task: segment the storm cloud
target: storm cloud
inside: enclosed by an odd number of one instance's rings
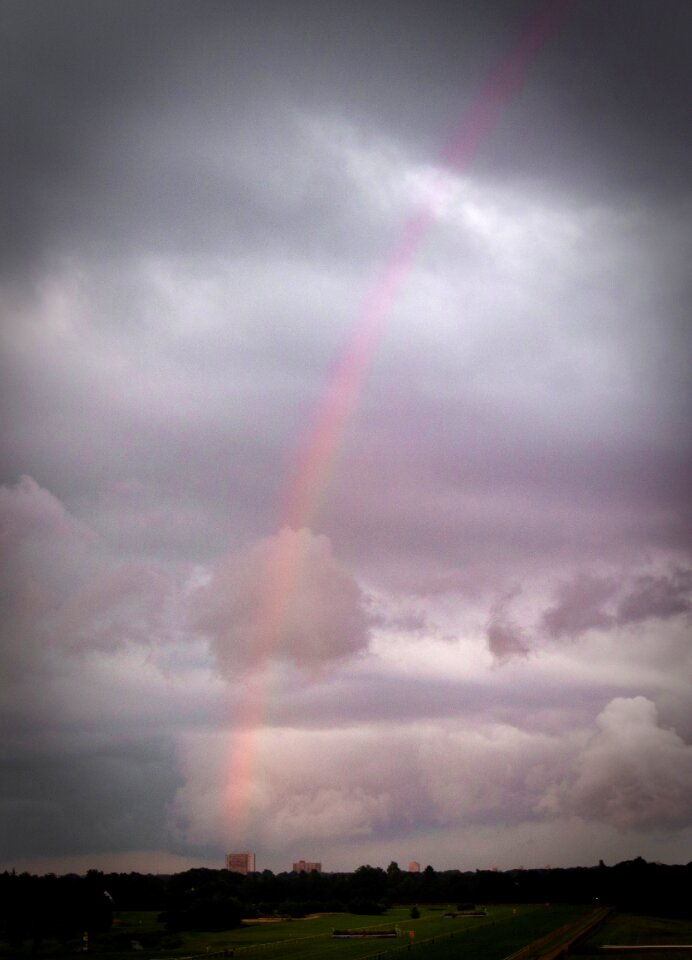
[[[572,864],[584,858],[691,859],[690,780],[690,329],[690,7],[687,0],[550,3],[516,0],[250,3],[6,0],[0,12],[2,223],[0,247],[1,519],[3,781],[1,866],[57,870],[199,863],[219,866],[230,846],[257,850],[258,864],[280,870],[307,853],[331,870],[407,858],[452,867]],[[381,326],[341,402],[348,413],[327,444],[322,433],[337,380],[372,303],[386,304]],[[491,108],[488,98],[545,12],[553,25]],[[286,509],[298,481],[311,476],[301,518]],[[229,798],[241,798],[243,823],[229,816]]]

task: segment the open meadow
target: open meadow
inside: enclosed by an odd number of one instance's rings
[[[394,907],[378,918],[343,913],[320,915],[303,919],[248,923],[244,927],[227,931],[166,933],[155,911],[124,911],[117,914],[112,931],[91,941],[89,954],[119,960],[125,956],[149,959],[219,956],[246,957],[261,960],[336,960],[361,960],[411,955],[438,960],[463,954],[478,960],[501,960],[522,947],[575,920],[588,911],[588,907],[569,905],[523,905],[490,905],[486,916],[445,919],[448,905],[420,906],[420,918],[411,919],[409,907]],[[380,930],[397,928],[399,935],[394,939],[334,939],[331,935],[333,928]],[[70,955],[82,948],[78,941],[62,945],[52,942],[43,943],[37,956],[53,957]],[[23,955],[30,955],[31,944],[26,942]],[[22,955],[4,951],[3,956]]]
[[[625,956],[630,960],[670,960],[673,956],[677,960],[690,960],[692,956],[692,946],[688,950],[680,949],[681,945],[692,945],[692,923],[692,919],[653,917],[619,912],[612,914],[598,930],[578,945],[573,954],[581,960],[603,959],[609,955],[620,960]],[[605,944],[647,948],[641,951],[631,950],[620,952],[598,950]],[[656,951],[651,947],[659,944],[668,946],[667,950]],[[671,950],[670,945],[677,945],[678,949]]]
[[[560,949],[599,914],[592,906],[555,904],[490,905],[485,916],[444,916],[456,908],[452,905],[420,905],[420,917],[411,919],[409,906],[395,906],[380,917],[340,913],[318,914],[306,918],[247,921],[242,928],[215,932],[167,932],[156,911],[117,911],[111,931],[92,938],[86,955],[81,940],[75,939],[63,944],[48,939],[36,947],[29,939],[19,948],[0,943],[0,958],[31,956],[50,958],[79,955],[121,960],[127,957],[142,960],[181,960],[191,958],[231,957],[252,960],[392,960],[409,956],[425,960],[451,960],[462,957],[478,960],[504,960],[522,950],[519,960],[536,960]],[[636,960],[690,960],[692,950],[677,949],[672,952],[650,950],[651,944],[692,944],[692,920],[655,918],[623,913],[611,913],[594,931],[570,948],[570,955],[581,960],[601,960],[608,955]],[[334,928],[374,932],[397,929],[396,938],[333,939]],[[643,945],[649,948],[644,951],[601,952],[602,944]]]

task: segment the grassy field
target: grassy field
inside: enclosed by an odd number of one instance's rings
[[[370,960],[412,956],[441,960],[462,955],[479,960],[500,960],[521,947],[584,913],[583,906],[500,905],[489,907],[487,917],[443,920],[444,906],[420,907],[420,918],[411,920],[408,907],[394,907],[381,917],[332,914],[307,919],[251,924],[241,929],[215,933],[186,933],[168,936],[158,922],[156,912],[120,912],[112,931],[91,944],[90,954],[117,960],[136,957],[142,960],[206,956],[228,951],[229,956],[260,960]],[[384,928],[398,926],[402,935],[395,940],[336,940],[331,938],[332,928]],[[54,957],[77,952],[82,944],[73,942],[66,951],[55,944],[44,944],[39,956]],[[23,954],[28,957],[31,945],[27,942]],[[133,940],[142,949],[132,948]],[[19,955],[3,952],[3,956]]]
[[[617,913],[610,916],[602,927],[575,948],[574,955],[581,960],[590,960],[597,957],[602,960],[609,955],[615,960],[670,960],[689,960],[692,956],[692,948],[688,951],[678,950],[669,952],[648,950],[640,952],[630,951],[623,953],[599,953],[599,947],[603,944],[634,945],[676,944],[692,944],[692,920],[652,917],[621,913]]]
[[[277,930],[276,935],[283,938],[288,934],[292,939],[267,945],[251,951],[238,933],[235,939],[236,956],[255,955],[263,960],[317,960],[326,959],[363,960],[367,958],[403,956],[410,944],[418,957],[442,957],[446,947],[453,947],[455,957],[462,947],[474,957],[502,960],[507,954],[506,943],[518,947],[579,913],[579,908],[569,907],[558,908],[497,906],[489,910],[487,917],[443,920],[443,910],[422,909],[418,920],[410,920],[408,908],[392,908],[384,918],[351,917],[342,915],[320,918],[321,931],[304,923],[300,930]],[[332,940],[329,934],[334,926],[382,928],[393,925],[399,926],[402,935],[395,940],[360,941],[356,940]]]
[[[408,907],[393,907],[382,918],[333,913],[304,919],[249,924],[241,929],[215,933],[188,932],[177,935],[167,934],[159,922],[157,912],[119,912],[111,932],[93,941],[89,952],[91,956],[122,960],[126,957],[141,960],[157,960],[224,955],[255,960],[393,960],[410,956],[412,960],[457,960],[460,956],[477,960],[503,960],[521,948],[584,916],[591,908],[566,905],[490,905],[486,917],[443,919],[446,905],[420,906],[420,918],[411,920]],[[605,954],[599,952],[600,944],[641,944],[692,943],[692,921],[672,920],[613,913],[596,932],[574,947],[570,954],[579,960],[604,960]],[[332,940],[332,928],[389,928],[397,926],[401,935],[394,940]],[[618,960],[690,960],[692,950],[667,953],[652,951],[612,955]],[[62,946],[46,941],[37,956],[47,958],[81,954],[81,940]],[[30,956],[31,943],[27,941],[21,952],[0,948],[0,957]]]

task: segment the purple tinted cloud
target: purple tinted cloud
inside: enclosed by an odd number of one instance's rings
[[[573,637],[590,629],[605,629],[613,623],[613,616],[603,610],[603,604],[612,598],[617,589],[617,584],[614,580],[600,578],[586,574],[579,574],[573,581],[562,583],[557,590],[557,604],[543,613],[543,625],[551,636],[557,638],[564,636]]]
[[[689,799],[692,788],[692,747],[684,742],[674,730],[659,726],[655,704],[643,697],[614,699],[597,718],[598,730],[582,750],[575,767],[575,772],[546,805],[591,820],[602,820],[623,831],[636,827],[673,827],[689,823],[692,815]]]
[[[242,554],[223,557],[213,565],[209,581],[194,592],[190,600],[190,623],[192,628],[208,636],[222,673],[229,675],[239,666],[262,664],[267,659],[285,659],[300,665],[314,665],[355,654],[368,648],[369,632],[364,596],[354,577],[335,560],[328,537],[314,535],[311,531],[284,528],[279,534],[258,543]]]
[[[621,599],[616,612],[617,622],[621,624],[637,623],[651,618],[666,619],[684,614],[689,614],[692,609],[692,570],[679,568],[669,575],[657,576],[648,574],[636,578],[629,592]]]
[[[677,856],[691,836],[680,802],[688,786],[690,555],[690,140],[689,1],[575,3],[461,176],[456,173],[416,251],[364,376],[307,531],[282,531],[277,517],[296,458],[367,295],[440,176],[439,157],[535,6],[529,3],[384,0],[368,8],[324,0],[292,4],[256,3],[100,4],[71,0],[57,6],[6,0],[0,42],[2,254],[0,267],[1,515],[3,794],[0,805],[8,858],[61,856],[51,869],[71,868],[70,855],[134,850],[137,864],[205,855],[219,865],[227,842],[228,752],[247,722],[246,682],[267,663],[265,711],[257,720],[253,834],[234,838],[274,868],[305,854],[284,844],[320,838],[324,863],[351,869],[353,857],[431,861],[423,846],[453,860],[466,849],[490,864],[523,847],[564,865],[607,846],[612,858]]]
[[[514,657],[524,657],[528,655],[530,647],[520,626],[510,618],[508,611],[508,607],[521,590],[514,588],[493,605],[486,627],[486,632],[488,648],[498,663],[503,663]]]

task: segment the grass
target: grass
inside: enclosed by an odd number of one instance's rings
[[[444,920],[440,909],[420,908],[420,919],[411,920],[408,907],[391,908],[384,917],[369,917],[346,914],[332,914],[309,919],[252,925],[242,929],[218,933],[187,933],[179,949],[169,951],[169,956],[202,955],[222,950],[233,950],[235,957],[255,957],[259,960],[337,960],[364,960],[368,958],[402,956],[409,944],[413,945],[416,957],[442,956],[450,945],[457,953],[461,942],[477,957],[502,958],[514,949],[560,925],[583,912],[579,907],[496,906],[489,909],[487,917]],[[403,935],[395,940],[332,940],[330,936],[332,928],[380,928],[398,925]],[[162,953],[158,951],[149,955],[161,957]],[[146,953],[138,952],[143,959]]]
[[[475,960],[502,960],[521,948],[582,915],[588,907],[569,905],[521,905],[514,907],[495,907],[490,909],[487,920],[482,926],[475,927],[471,925],[465,928],[454,928],[453,939],[443,932],[427,942],[417,943],[415,956],[421,960],[458,960],[459,956],[471,957]]]
[[[583,915],[590,908],[574,905],[490,905],[487,917],[446,920],[442,918],[447,905],[420,906],[420,919],[411,920],[408,907],[394,907],[381,917],[339,913],[273,923],[252,923],[240,929],[218,932],[187,932],[169,936],[158,921],[158,912],[118,912],[112,932],[91,943],[90,956],[114,960],[129,958],[156,960],[202,957],[227,950],[237,960],[360,960],[403,960],[410,953],[411,960],[456,960],[460,956],[480,960],[502,960],[521,948]],[[597,956],[598,946],[603,943],[641,943],[692,942],[692,921],[664,920],[626,915],[612,915],[600,929],[571,952],[584,960]],[[395,940],[333,940],[330,935],[333,928],[383,928],[397,925],[403,934]],[[65,948],[55,943],[44,943],[39,957],[59,957],[80,952],[81,942],[74,941]],[[682,960],[682,954],[669,955],[646,953],[646,960]],[[21,953],[0,949],[1,957],[30,955],[31,944],[26,942]],[[144,949],[132,950],[131,941],[138,941]],[[630,954],[627,960],[639,960]]]
[[[664,944],[692,944],[692,919],[664,918],[621,913],[611,915],[603,925],[575,949],[574,954],[582,960],[589,960],[597,957],[601,960],[606,956],[598,951],[601,944],[639,945]],[[684,951],[671,952],[646,950],[640,954],[629,950],[626,955],[613,953],[614,960],[626,956],[628,960],[640,960],[644,957],[648,960],[681,960],[685,957],[692,956],[692,950],[688,953]]]
[[[228,950],[234,956],[257,960],[363,960],[367,958],[403,957],[411,943],[418,958],[446,956],[451,945],[456,951],[462,942],[476,958],[500,959],[517,947],[560,925],[581,912],[578,907],[490,906],[487,917],[467,917],[450,920],[441,919],[446,907],[436,904],[436,908],[421,906],[419,919],[411,920],[408,907],[394,907],[381,917],[339,913],[298,920],[286,920],[275,923],[250,924],[240,929],[218,932],[185,932],[179,935],[167,935],[154,912],[119,912],[111,933],[92,941],[90,954],[116,960],[136,957],[142,960],[204,956]],[[330,935],[333,928],[383,928],[397,925],[403,934],[395,940],[333,940]],[[65,947],[45,942],[39,956],[56,957],[79,951],[82,942],[73,941]],[[132,950],[132,940],[142,945],[142,950]],[[23,954],[29,955],[30,945],[27,941]]]

